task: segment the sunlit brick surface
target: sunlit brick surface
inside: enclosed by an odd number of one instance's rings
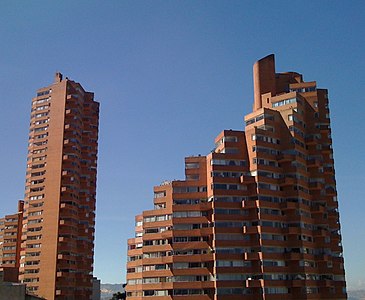
[[[327,90],[318,88],[315,81],[304,82],[301,74],[293,72],[285,73],[275,73],[274,55],[270,55],[254,64],[254,103],[253,112],[245,116],[246,131],[225,130],[215,140],[215,148],[208,156],[186,157],[185,162],[185,180],[166,182],[154,188],[154,209],[144,212],[136,217],[135,237],[128,240],[127,287],[127,299],[217,299],[222,300],[253,299],[347,299],[345,282],[330,123]]]
[[[92,291],[92,283],[95,213],[97,152],[99,103],[94,101],[94,93],[86,92],[79,83],[64,78],[57,72],[54,84],[38,90],[36,97],[32,99],[26,176],[24,213],[19,276],[20,281],[27,284],[28,291],[48,299],[89,299]]]

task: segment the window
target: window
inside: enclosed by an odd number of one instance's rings
[[[223,190],[247,190],[247,187],[243,185],[235,184],[224,184],[216,183],[212,185],[213,190],[214,189]]]
[[[195,169],[199,168],[199,163],[186,163],[185,165],[185,169]]]
[[[173,291],[173,295],[179,296],[186,295],[201,295],[208,294],[208,290],[196,289],[174,289]]]
[[[291,99],[287,99],[272,103],[272,108],[277,107],[289,104],[298,102],[300,103],[297,98],[289,98]]]
[[[34,124],[37,125],[44,124],[49,122],[49,119],[43,119],[45,120],[40,120],[35,122]]]
[[[235,260],[217,260],[216,262],[216,266],[219,267],[251,267],[251,261]]]
[[[283,215],[281,210],[276,209],[262,208],[258,208],[259,213],[262,214],[276,215],[277,216]]]
[[[279,191],[280,190],[280,186],[274,184],[258,183],[258,188],[261,189],[266,189],[275,191]]]
[[[48,116],[48,112],[43,112],[45,113],[39,113],[34,115],[35,118],[40,118],[46,116]]]
[[[148,278],[143,278],[142,283],[145,284],[150,284],[164,282],[171,282],[171,277],[146,277]],[[161,293],[162,291],[155,291],[154,296],[165,296],[165,294]],[[155,293],[157,292],[157,294]]]
[[[173,282],[189,282],[200,281],[198,282],[205,281],[210,281],[210,276],[206,275],[181,275],[179,276],[174,276],[173,278]]]
[[[286,265],[285,261],[281,260],[264,260],[261,262],[262,266],[271,267],[285,267]]]
[[[42,211],[36,211],[35,212],[31,212],[30,211],[29,216],[37,216],[42,215]]]
[[[144,222],[154,222],[170,220],[171,219],[171,215],[157,215],[159,216],[154,216],[146,217],[144,218]]]
[[[154,205],[154,209],[162,209],[166,208],[166,203],[158,203]]]
[[[44,187],[38,187],[36,188],[32,188],[31,187],[30,192],[39,192],[44,190]]]
[[[307,287],[303,288],[303,293],[306,294],[315,294],[319,293],[319,288],[315,287]]]
[[[174,199],[173,202],[174,205],[193,205],[201,203],[199,202],[204,202],[204,199]]]
[[[37,172],[31,173],[31,177],[35,177],[44,175],[45,173],[45,171],[40,171],[42,172]]]
[[[276,167],[280,166],[279,165],[277,161],[273,161],[264,159],[253,158],[253,164],[264,165]]]
[[[218,141],[215,145],[217,147],[226,142],[238,142],[238,138],[235,136],[224,136],[223,138]]]
[[[253,118],[246,121],[246,126],[254,123],[259,121],[263,119],[270,120],[274,120],[274,117],[272,115],[268,114],[262,114],[258,116]]]
[[[42,105],[44,106],[35,107],[37,108],[33,109],[33,111],[36,110],[37,111],[47,109],[50,107],[47,105]]]
[[[188,193],[205,192],[207,190],[206,186],[199,186],[201,187],[195,186],[181,186],[179,187],[174,187],[173,190],[174,193]]]
[[[227,227],[234,228],[241,228],[248,225],[247,222],[243,221],[216,221],[215,224],[216,227],[219,228],[229,228]]]
[[[235,240],[233,241],[246,240],[244,241],[250,240],[250,235],[236,234],[229,234],[223,233],[225,234],[217,234],[214,236],[215,240]]]
[[[217,295],[242,295],[251,294],[251,290],[248,288],[223,288],[219,287],[218,289],[217,287]]]
[[[155,192],[154,194],[154,198],[159,198],[167,196],[166,195],[166,191],[162,191],[158,192]]]
[[[244,200],[243,197],[229,196],[225,196],[227,197],[214,197],[210,198],[212,200],[210,201],[219,202],[240,202]]]
[[[264,294],[285,294],[289,293],[289,289],[285,287],[271,287],[269,288],[264,288]]]
[[[239,177],[244,175],[244,173],[242,172],[229,172],[217,171],[213,171],[215,172],[211,172],[211,177],[223,177],[230,178],[228,177],[235,178],[239,178]]]
[[[34,136],[35,139],[42,139],[47,137],[48,135],[48,133],[45,134],[37,135]]]
[[[208,266],[206,262],[178,262],[173,264],[173,269],[180,269],[197,268],[204,268]]]
[[[38,179],[40,180],[35,180],[31,181],[31,185],[33,185],[40,184],[44,182],[44,179]]]
[[[39,92],[37,93],[37,97],[44,96],[42,95],[47,95],[52,91],[50,90],[44,90],[46,91]]]
[[[41,248],[41,244],[27,244],[27,248]]]
[[[165,270],[169,269],[169,265],[165,264],[158,264],[154,265],[144,265],[143,267],[143,271],[150,271],[161,270]],[[142,272],[142,268],[140,271],[139,268],[141,267],[137,267],[135,271],[136,273],[137,271]]]
[[[300,260],[299,262],[299,266],[304,267],[311,267],[313,268],[317,266],[316,262],[315,261],[305,260]]]
[[[237,209],[230,209],[216,208],[215,210],[214,208],[214,213],[217,214],[221,214],[238,215],[248,215],[249,212],[245,210]]]
[[[216,159],[212,159],[211,161],[211,165],[221,165],[238,166],[244,166],[246,165],[246,161],[242,160],[228,160]]]
[[[239,139],[235,136],[226,136],[224,137],[223,138],[224,142],[237,142],[238,140]]]
[[[195,242],[202,242],[210,240],[208,236],[190,236],[188,237],[174,237],[173,239],[173,243],[178,243]]]
[[[42,195],[38,195],[32,196],[28,199],[30,200],[36,200],[43,199],[44,195],[43,193]]]
[[[183,218],[188,217],[186,218],[193,217],[197,217],[206,216],[207,214],[207,212],[203,211],[178,211],[173,213],[173,217],[178,218]]]
[[[274,144],[280,144],[280,140],[278,139],[267,136],[257,134],[253,134],[252,136],[251,134],[251,138],[254,142],[255,140],[260,141],[262,141]]]
[[[279,155],[280,153],[280,151],[272,148],[257,146],[253,146],[252,148],[252,152],[265,153],[265,154],[274,155]]]
[[[250,277],[249,276],[248,274],[230,273],[223,273],[221,274],[217,274],[217,281],[239,281],[246,280]]]
[[[34,131],[35,133],[48,130],[48,126],[44,126],[44,127],[35,128]]]
[[[199,174],[187,174],[186,176],[186,180],[189,181],[189,180],[194,181],[200,180],[199,179]]]
[[[202,223],[188,224],[183,223],[179,224],[175,224],[173,228],[175,229],[173,230],[190,230],[197,229],[206,228],[210,227],[208,223]]]
[[[210,253],[211,251],[207,249],[189,249],[185,250],[181,249],[182,250],[177,250],[173,251],[173,255],[188,255],[205,254]]]
[[[239,153],[239,149],[237,148],[225,148],[220,152],[222,153],[231,154],[235,154]]]

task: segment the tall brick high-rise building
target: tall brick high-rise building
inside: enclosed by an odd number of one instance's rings
[[[28,291],[47,299],[89,299],[92,291],[96,187],[99,103],[94,100],[94,94],[85,91],[79,83],[62,78],[62,74],[57,73],[53,84],[37,91],[36,97],[32,99],[26,177],[20,256],[19,280],[27,285]]]
[[[253,112],[245,116],[246,131],[224,130],[215,140],[216,148],[208,156],[186,157],[185,162],[185,180],[166,182],[154,188],[154,209],[146,211],[136,217],[135,237],[128,240],[127,287],[128,299],[135,300],[149,296],[155,299],[217,299],[222,300],[249,299],[254,300],[297,299],[347,299],[338,209],[327,90],[318,88],[315,81],[305,82],[302,75],[294,72],[275,73],[274,55],[269,55],[254,64],[254,101]]]

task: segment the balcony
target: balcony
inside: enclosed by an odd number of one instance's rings
[[[280,186],[292,186],[295,182],[294,178],[287,177],[279,179],[278,184],[279,182]]]
[[[305,143],[308,145],[316,145],[318,141],[317,137],[316,139],[315,136],[310,136],[305,138]]]
[[[251,208],[257,208],[259,204],[258,200],[254,201],[250,201],[244,200],[242,202],[242,208],[250,209]]]
[[[310,182],[309,184],[309,188],[312,190],[321,190],[323,186],[324,185],[320,182]]]
[[[293,161],[295,156],[291,154],[283,154],[278,157],[278,162],[280,163],[289,162]]]
[[[252,261],[252,260],[256,261],[258,260],[262,260],[262,254],[263,256],[262,252],[246,253],[248,252],[244,253],[244,260]]]
[[[263,287],[264,283],[264,280],[262,279],[257,280],[247,279],[245,282],[246,289],[247,288],[256,288]]]
[[[309,159],[311,160],[307,160],[307,166],[310,167],[319,167],[320,165],[320,161],[317,159]]]
[[[256,234],[261,233],[261,226],[243,226],[243,233],[246,234]]]

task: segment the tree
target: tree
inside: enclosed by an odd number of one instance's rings
[[[115,293],[114,292],[113,297],[109,300],[125,300],[126,298],[126,293],[124,292],[125,293],[119,292]]]

